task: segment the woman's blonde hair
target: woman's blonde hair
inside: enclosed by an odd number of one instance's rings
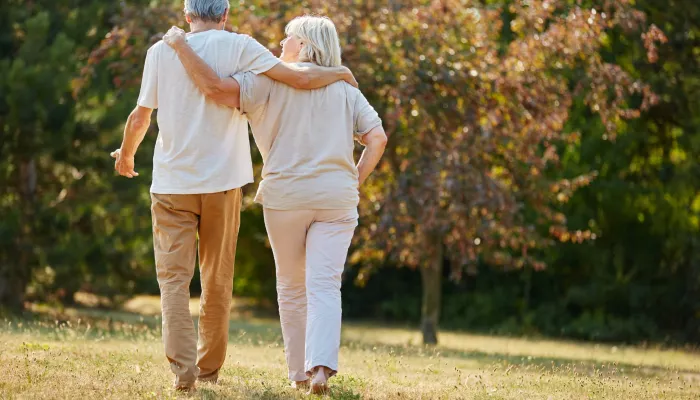
[[[286,25],[285,32],[287,36],[294,35],[301,39],[303,43],[299,58],[300,62],[312,62],[320,66],[331,67],[336,67],[341,65],[341,50],[338,35],[334,24],[329,18],[309,15],[305,15],[295,18]]]

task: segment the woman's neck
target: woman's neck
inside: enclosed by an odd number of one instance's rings
[[[283,62],[288,63],[298,63],[299,61],[298,56],[286,56],[286,55],[280,58]]]

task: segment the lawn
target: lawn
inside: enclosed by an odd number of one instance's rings
[[[340,373],[332,381],[331,398],[344,399],[630,399],[700,399],[700,352],[693,350],[646,348],[537,339],[497,337],[444,331],[438,347],[423,347],[417,332],[411,329],[349,323],[344,326]],[[108,312],[85,309],[68,309],[56,314],[38,308],[34,321],[5,319],[0,328],[0,361],[4,371],[0,376],[0,398],[16,399],[136,399],[140,398],[265,399],[306,398],[288,386],[279,326],[274,319],[235,318],[231,323],[229,352],[218,385],[201,384],[193,395],[178,394],[170,388],[172,376],[163,355],[158,316],[156,306],[141,314],[127,304],[126,311]]]

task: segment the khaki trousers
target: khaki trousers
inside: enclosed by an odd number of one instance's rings
[[[235,253],[240,222],[241,188],[218,193],[177,195],[171,194],[151,194],[154,245],[157,277],[160,289],[162,310],[162,331],[165,353],[175,377],[175,387],[188,387],[193,385],[195,380],[216,381],[225,359],[228,336]],[[199,342],[189,310],[189,287],[195,268],[197,247],[199,251],[200,274],[202,287],[198,331]]]
[[[264,212],[265,222],[275,259],[279,310],[289,376],[290,380],[299,381],[306,380],[314,366],[324,366],[330,368],[333,375],[337,372],[341,330],[341,277],[358,218],[357,210],[304,210],[282,211],[265,208]]]

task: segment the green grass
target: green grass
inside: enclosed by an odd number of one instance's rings
[[[603,399],[700,399],[700,354],[695,350],[643,348],[559,341],[496,337],[444,331],[438,347],[422,347],[419,334],[414,330],[345,323],[341,353],[341,371],[331,382],[333,399]],[[199,398],[206,399],[281,399],[306,397],[288,387],[280,330],[277,321],[255,319],[235,320],[231,323],[229,352],[218,385],[201,384],[196,393],[189,396],[175,393],[171,388],[172,376],[163,355],[158,317],[127,312],[105,312],[86,309],[51,314],[44,310],[33,321],[3,320],[0,327],[0,399],[103,399]]]

